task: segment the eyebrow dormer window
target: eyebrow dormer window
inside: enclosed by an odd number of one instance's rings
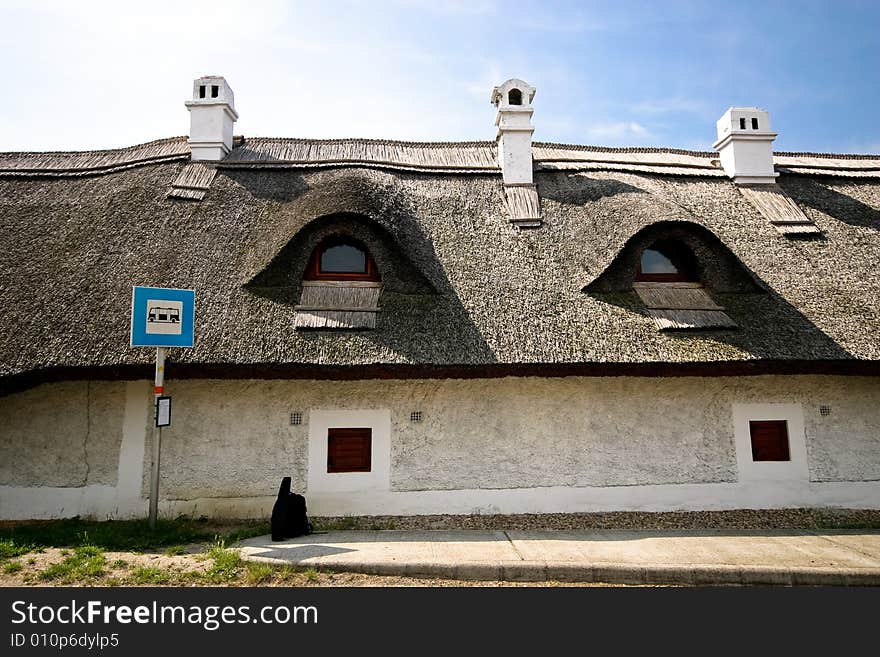
[[[375,263],[366,248],[357,241],[345,238],[331,238],[321,243],[315,250],[307,268],[304,278],[308,280],[327,280],[380,281]]]
[[[641,282],[699,282],[694,259],[688,248],[679,242],[668,240],[661,240],[656,242],[642,252],[636,273],[635,280]]]
[[[635,275],[633,289],[645,305],[647,312],[660,330],[702,329],[717,328],[736,328],[735,324],[725,312],[723,307],[714,302],[700,279],[696,258],[691,250],[682,242],[672,239],[660,239],[642,251]]]

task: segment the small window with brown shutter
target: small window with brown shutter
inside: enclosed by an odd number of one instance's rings
[[[789,461],[790,457],[787,424],[787,420],[762,420],[749,422],[750,435],[753,461]]]
[[[356,472],[371,472],[371,428],[329,428],[328,432],[327,473]]]

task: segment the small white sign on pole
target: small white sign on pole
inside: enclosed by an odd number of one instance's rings
[[[160,396],[156,398],[156,427],[165,427],[171,425],[171,396]]]

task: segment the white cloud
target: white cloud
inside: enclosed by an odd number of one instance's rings
[[[648,130],[639,123],[632,121],[621,121],[617,122],[603,123],[591,126],[587,129],[586,133],[590,138],[597,139],[602,139],[619,140],[628,137],[646,138],[649,134]]]
[[[639,102],[633,105],[631,109],[634,113],[641,114],[689,113],[692,114],[705,114],[709,109],[707,103],[701,100],[681,97],[670,97],[668,98],[650,99]]]

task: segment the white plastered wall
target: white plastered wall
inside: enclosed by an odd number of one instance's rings
[[[164,431],[160,513],[268,518],[281,476],[293,476],[295,490],[306,493],[311,515],[382,514],[574,512],[621,510],[685,510],[811,506],[880,507],[880,379],[864,377],[801,376],[697,378],[580,377],[394,381],[167,381],[168,390],[174,397],[174,425]],[[78,410],[80,397],[72,384],[51,384],[0,399],[0,450],[16,457],[0,463],[0,518],[20,518],[83,515],[127,517],[145,514],[152,418],[150,386],[145,382],[116,383],[92,401],[91,430]],[[751,476],[743,459],[748,419],[789,419],[790,434],[803,437],[803,447],[792,444],[793,463],[788,472],[765,478]],[[363,478],[345,476],[345,485],[330,484],[321,450],[329,426],[373,426],[375,473]],[[57,435],[37,440],[28,436],[33,409],[53,404],[72,416],[40,428]],[[59,463],[67,459],[76,477],[49,485],[31,460],[48,457]],[[101,476],[99,484],[82,477],[84,456]],[[292,426],[289,414],[301,411],[304,424]],[[423,422],[410,422],[411,411],[422,411]],[[109,457],[115,465],[115,478],[105,472]],[[120,408],[100,411],[95,400]],[[91,438],[98,441],[94,449],[82,449]],[[820,404],[831,408],[826,416],[819,413]]]
[[[120,408],[102,408],[103,411],[118,411],[109,422],[94,427],[91,407],[81,401],[77,391],[87,385],[82,382],[43,385],[35,389],[0,399],[0,414],[4,415],[0,431],[0,441],[15,457],[4,458],[0,470],[0,519],[37,519],[80,516],[103,518],[126,518],[142,516],[146,507],[140,493],[147,439],[151,439],[152,390],[147,380],[100,384],[118,390],[119,394],[109,398],[104,405],[119,404]],[[80,482],[71,481],[71,476],[84,461],[86,473],[90,470],[90,459],[103,457],[88,452],[106,450],[109,442],[114,448],[108,456],[113,458],[115,475],[104,483],[90,483],[88,475]],[[30,485],[16,477],[15,471],[25,463],[38,463],[45,460],[50,462],[55,473],[51,479],[44,475],[32,474]],[[51,418],[52,427],[40,426],[42,410],[38,400],[45,397],[64,410],[63,414]],[[104,433],[108,437],[96,445],[93,433]],[[71,446],[82,441],[83,452]],[[42,485],[62,482],[69,485]]]

